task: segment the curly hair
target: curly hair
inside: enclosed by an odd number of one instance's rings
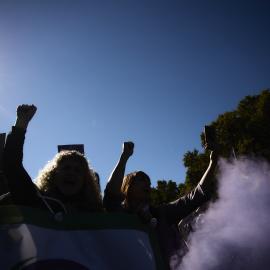
[[[76,207],[78,211],[85,212],[102,212],[104,211],[102,202],[102,198],[100,190],[97,184],[95,173],[91,168],[87,159],[84,155],[77,151],[73,150],[65,150],[60,152],[50,161],[46,165],[39,173],[37,177],[34,181],[43,195],[51,197],[59,200],[59,193],[56,187],[54,179],[57,171],[59,167],[64,161],[68,160],[72,160],[79,161],[83,168],[84,180],[84,187],[82,190],[80,195],[76,201]]]

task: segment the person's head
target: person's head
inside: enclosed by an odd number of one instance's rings
[[[55,156],[53,160],[48,163],[40,172],[35,182],[42,193],[47,196],[62,200],[64,202],[71,202],[75,204],[80,211],[100,211],[102,208],[102,200],[100,191],[95,180],[94,172],[90,167],[88,161],[85,156],[77,151],[71,150],[73,151],[62,151]]]
[[[135,172],[128,174],[124,177],[123,183],[121,188],[121,192],[125,195],[126,199],[126,202],[129,206],[131,203],[140,204],[149,204],[151,201],[151,182],[149,176],[145,173],[141,171],[135,171]]]

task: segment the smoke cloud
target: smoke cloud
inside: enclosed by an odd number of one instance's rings
[[[257,160],[253,158],[243,158],[231,164],[222,158],[219,163],[219,201],[211,205],[203,217],[203,221],[194,233],[188,238],[189,251],[184,257],[182,262],[181,269],[186,270],[255,270],[270,270],[270,166],[265,160]]]

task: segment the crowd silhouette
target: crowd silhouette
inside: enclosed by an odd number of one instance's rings
[[[134,142],[123,142],[122,153],[109,179],[104,192],[104,199],[101,195],[98,173],[91,168],[85,155],[75,150],[62,150],[40,171],[38,177],[32,180],[23,166],[23,149],[27,128],[37,109],[34,105],[22,105],[18,106],[16,122],[7,136],[4,147],[1,151],[2,156],[0,182],[0,206],[15,205],[33,207],[54,213],[89,212],[114,212],[138,215],[142,222],[155,229],[164,264],[166,269],[179,269],[183,256],[189,251],[185,241],[187,236],[182,233],[187,231],[185,226],[189,223],[184,220],[193,213],[209,199],[210,188],[219,155],[219,146],[213,138],[207,139],[205,143],[205,149],[210,150],[210,158],[208,167],[195,189],[175,201],[156,207],[151,206],[151,179],[145,172],[139,170],[129,174],[125,175],[126,163],[134,153]],[[178,228],[178,224],[182,219],[182,226]]]

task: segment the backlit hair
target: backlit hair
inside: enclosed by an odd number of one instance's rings
[[[89,162],[85,156],[79,152],[74,150],[69,151],[61,151],[55,156],[53,160],[49,161],[45,167],[40,171],[38,176],[35,180],[36,184],[43,195],[51,197],[58,199],[59,193],[57,190],[55,183],[54,178],[59,167],[64,161],[69,160],[73,160],[77,161],[81,164],[83,168],[84,182],[84,186],[81,192],[81,195],[76,202],[76,207],[78,211],[85,212],[99,212],[103,211],[102,198],[99,188],[95,179],[94,171],[90,168]]]
[[[132,184],[141,177],[145,177],[149,179],[150,182],[150,177],[145,173],[142,171],[138,171],[140,170],[136,171],[126,175],[123,180],[123,182],[121,188],[121,192],[125,195],[125,199],[124,204],[125,202],[126,207],[129,207],[131,202],[130,200],[129,191]]]

